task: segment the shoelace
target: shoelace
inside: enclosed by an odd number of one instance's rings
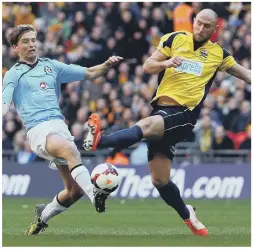
[[[196,219],[193,223],[193,221],[190,220],[192,219],[189,219],[190,223],[194,228],[198,230],[204,228],[204,225]],[[201,226],[201,228],[200,228],[196,226]]]
[[[87,148],[88,146],[88,148],[92,146],[92,144],[91,140],[87,140],[89,141],[85,140],[83,145]]]
[[[199,229],[205,228],[205,227],[201,222],[200,223],[196,217],[196,219],[197,223],[202,227]],[[196,215],[196,209],[197,208],[193,207],[194,213],[195,211],[195,217]]]
[[[199,230],[197,227],[198,224],[202,227],[204,228],[204,225],[198,221],[197,217],[195,221],[196,222],[191,221],[190,217],[188,220],[189,220],[191,224],[195,229]],[[195,215],[196,218],[196,209],[194,206],[193,208]]]
[[[195,229],[197,229],[198,220],[194,221],[196,222],[191,222],[192,226],[194,226]],[[196,223],[196,224],[195,225],[195,223]]]
[[[91,132],[93,136],[95,132],[95,126],[94,125],[90,125],[88,122],[88,125],[91,130],[90,132]]]

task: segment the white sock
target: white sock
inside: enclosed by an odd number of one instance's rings
[[[73,178],[87,195],[90,199],[93,204],[94,199],[94,195],[93,191],[94,187],[92,183],[91,182],[90,175],[88,169],[83,165],[81,165],[76,167],[71,170],[71,174]]]
[[[42,221],[46,223],[48,220],[57,215],[69,209],[59,204],[59,202],[57,200],[57,196],[55,196],[52,202],[48,204],[42,212],[41,217]]]

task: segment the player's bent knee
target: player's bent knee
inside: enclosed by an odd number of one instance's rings
[[[46,139],[46,149],[48,153],[55,157],[60,157],[65,159],[63,156],[64,153],[69,150],[70,146],[70,142],[65,139],[59,135],[57,134],[49,134]]]
[[[74,144],[70,144],[68,147],[68,148],[66,152],[68,155],[69,153],[69,156],[76,158],[80,158],[80,153],[77,148]]]
[[[51,155],[56,158],[62,158],[68,161],[73,159],[77,160],[80,158],[80,154],[75,145],[75,144],[67,140],[59,135],[55,134],[51,134],[47,136],[46,147],[47,152]]]
[[[154,116],[146,118],[138,122],[137,124],[142,130],[145,138],[146,137],[154,137],[158,136],[159,137],[163,135],[164,131],[164,122],[162,117],[158,115],[156,116]]]
[[[143,135],[145,138],[149,136],[151,123],[149,122],[148,118],[141,120],[135,124],[138,125],[140,127],[143,133]]]
[[[66,158],[63,158],[67,160],[68,158],[69,157],[80,157],[80,153],[77,149],[76,145],[70,142],[65,140],[65,141],[61,146],[60,151],[61,149],[61,154],[65,155],[65,157],[68,157]]]
[[[152,183],[154,186],[154,187],[158,189],[164,186],[168,183],[169,180],[167,179],[153,178],[152,176]]]

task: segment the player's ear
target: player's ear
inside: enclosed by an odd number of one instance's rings
[[[213,33],[215,33],[217,30],[219,26],[220,25],[216,25],[216,26]]]
[[[16,51],[14,52],[18,52],[18,46],[16,45],[12,45],[12,48]]]

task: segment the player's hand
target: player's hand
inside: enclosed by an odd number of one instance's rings
[[[171,58],[170,59],[165,61],[165,66],[166,68],[170,68],[172,67],[176,68],[181,65],[181,64],[183,60],[181,57],[177,56]]]
[[[105,62],[106,66],[107,66],[111,67],[116,65],[121,62],[124,58],[123,58],[119,56],[112,56],[106,61]]]

